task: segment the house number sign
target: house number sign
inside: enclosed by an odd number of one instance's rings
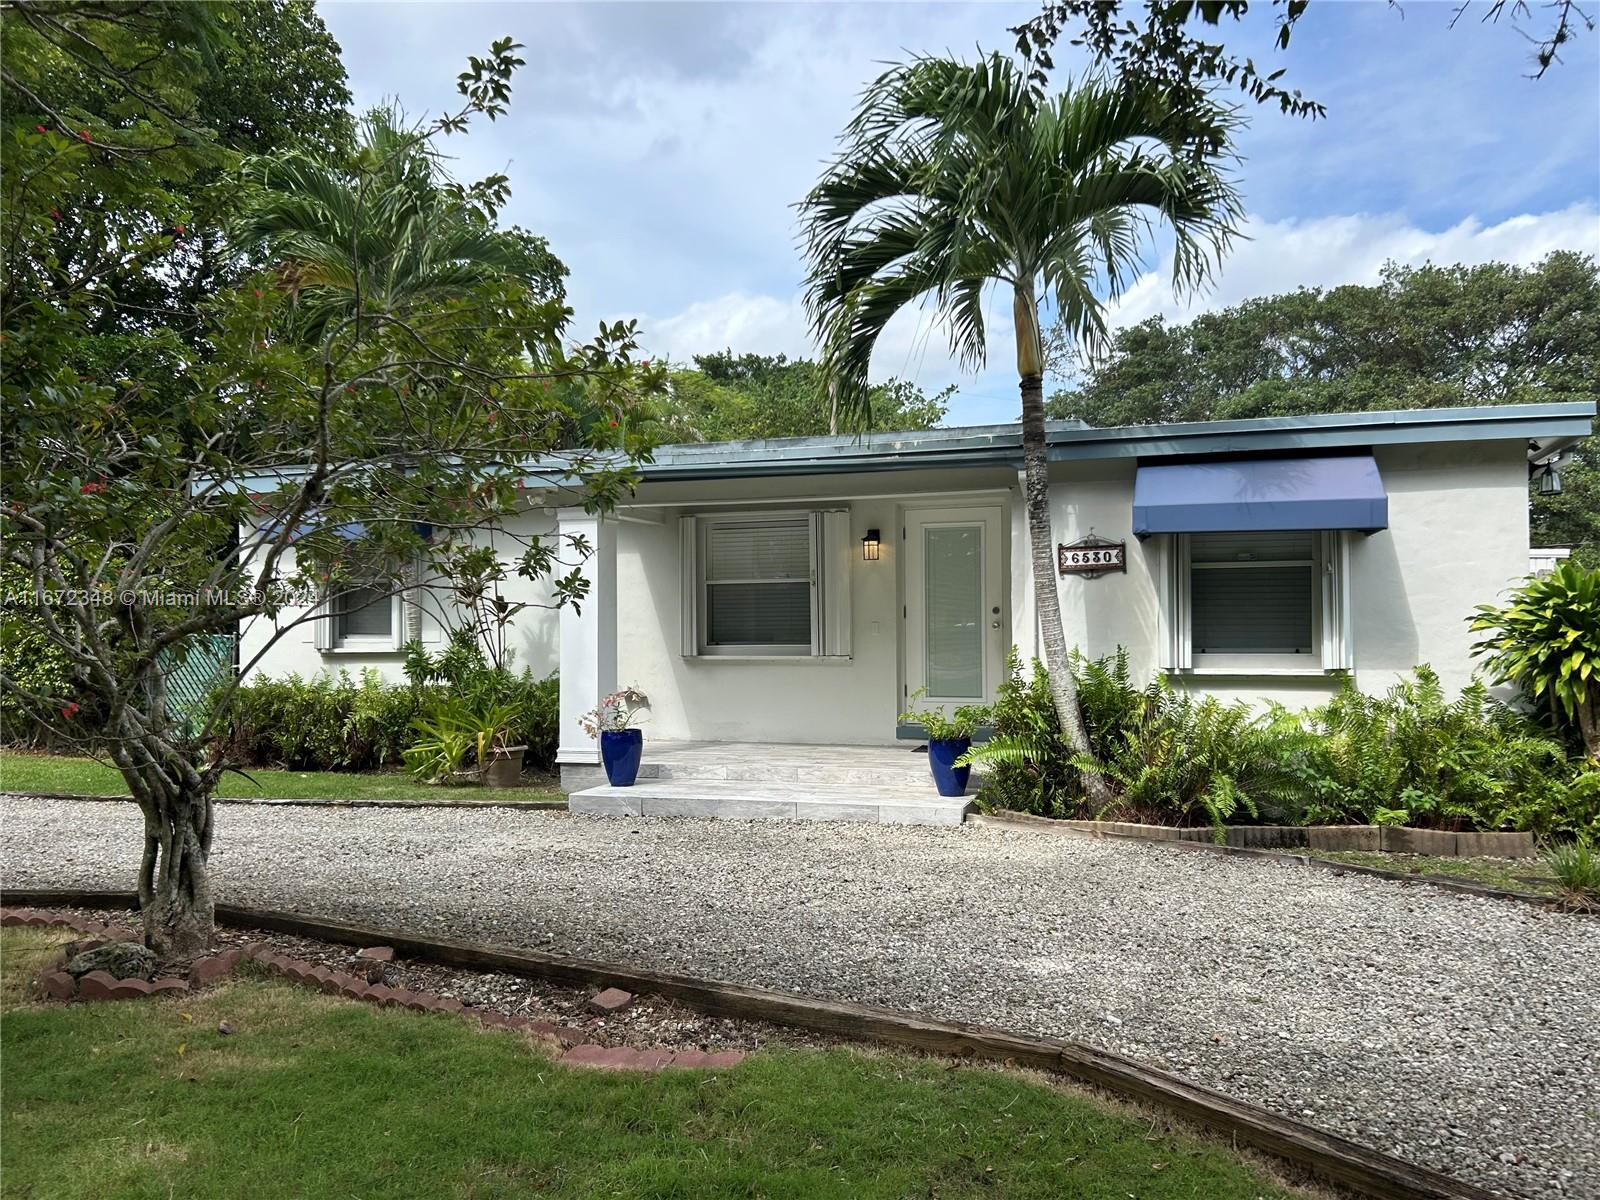
[[[1088,538],[1069,544],[1058,544],[1058,570],[1060,575],[1081,575],[1087,578],[1094,578],[1109,572],[1126,572],[1126,543],[1109,541],[1091,534]]]

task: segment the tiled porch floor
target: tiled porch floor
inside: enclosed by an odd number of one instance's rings
[[[963,797],[939,797],[932,780],[926,756],[913,741],[883,746],[822,746],[765,743],[647,742],[638,779],[632,787],[618,788],[602,783],[569,794],[569,810],[581,814],[627,816],[693,816],[744,819],[771,817],[877,823],[960,824],[975,786]]]

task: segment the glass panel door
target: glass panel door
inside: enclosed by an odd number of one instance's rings
[[[983,528],[982,524],[923,526],[923,550],[925,581],[925,683],[930,697],[978,701],[984,698],[984,647],[985,637]]]
[[[1003,585],[1005,510],[997,505],[903,508],[904,546],[902,583],[905,606],[902,625],[902,703],[921,690],[922,704],[943,709],[947,714],[963,705],[989,701],[1001,676],[1010,630]]]

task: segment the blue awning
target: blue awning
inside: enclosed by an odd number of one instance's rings
[[[1161,533],[1233,532],[1285,530],[1358,530],[1369,532],[1387,528],[1387,496],[1372,455],[1214,461],[1137,467],[1132,529],[1139,538]]]

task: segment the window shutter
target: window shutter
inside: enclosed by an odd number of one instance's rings
[[[334,645],[334,633],[335,617],[328,597],[325,591],[312,610],[312,625],[315,648],[319,651],[330,651]]]
[[[1161,538],[1159,572],[1161,666],[1164,671],[1183,671],[1192,667],[1192,641],[1190,629],[1190,572],[1188,539],[1185,535],[1173,534]]]
[[[1329,671],[1348,671],[1354,668],[1353,643],[1351,635],[1350,598],[1350,534],[1346,531],[1330,531],[1322,533],[1322,593],[1321,598],[1322,668]]]
[[[699,604],[698,531],[696,517],[684,516],[679,518],[681,582],[680,615],[680,654],[685,657],[694,657],[699,655],[699,637],[698,622]]]
[[[851,576],[854,544],[851,535],[851,514],[847,509],[821,512],[821,542],[818,557],[818,587],[821,622],[820,653],[827,656],[851,656]]]

